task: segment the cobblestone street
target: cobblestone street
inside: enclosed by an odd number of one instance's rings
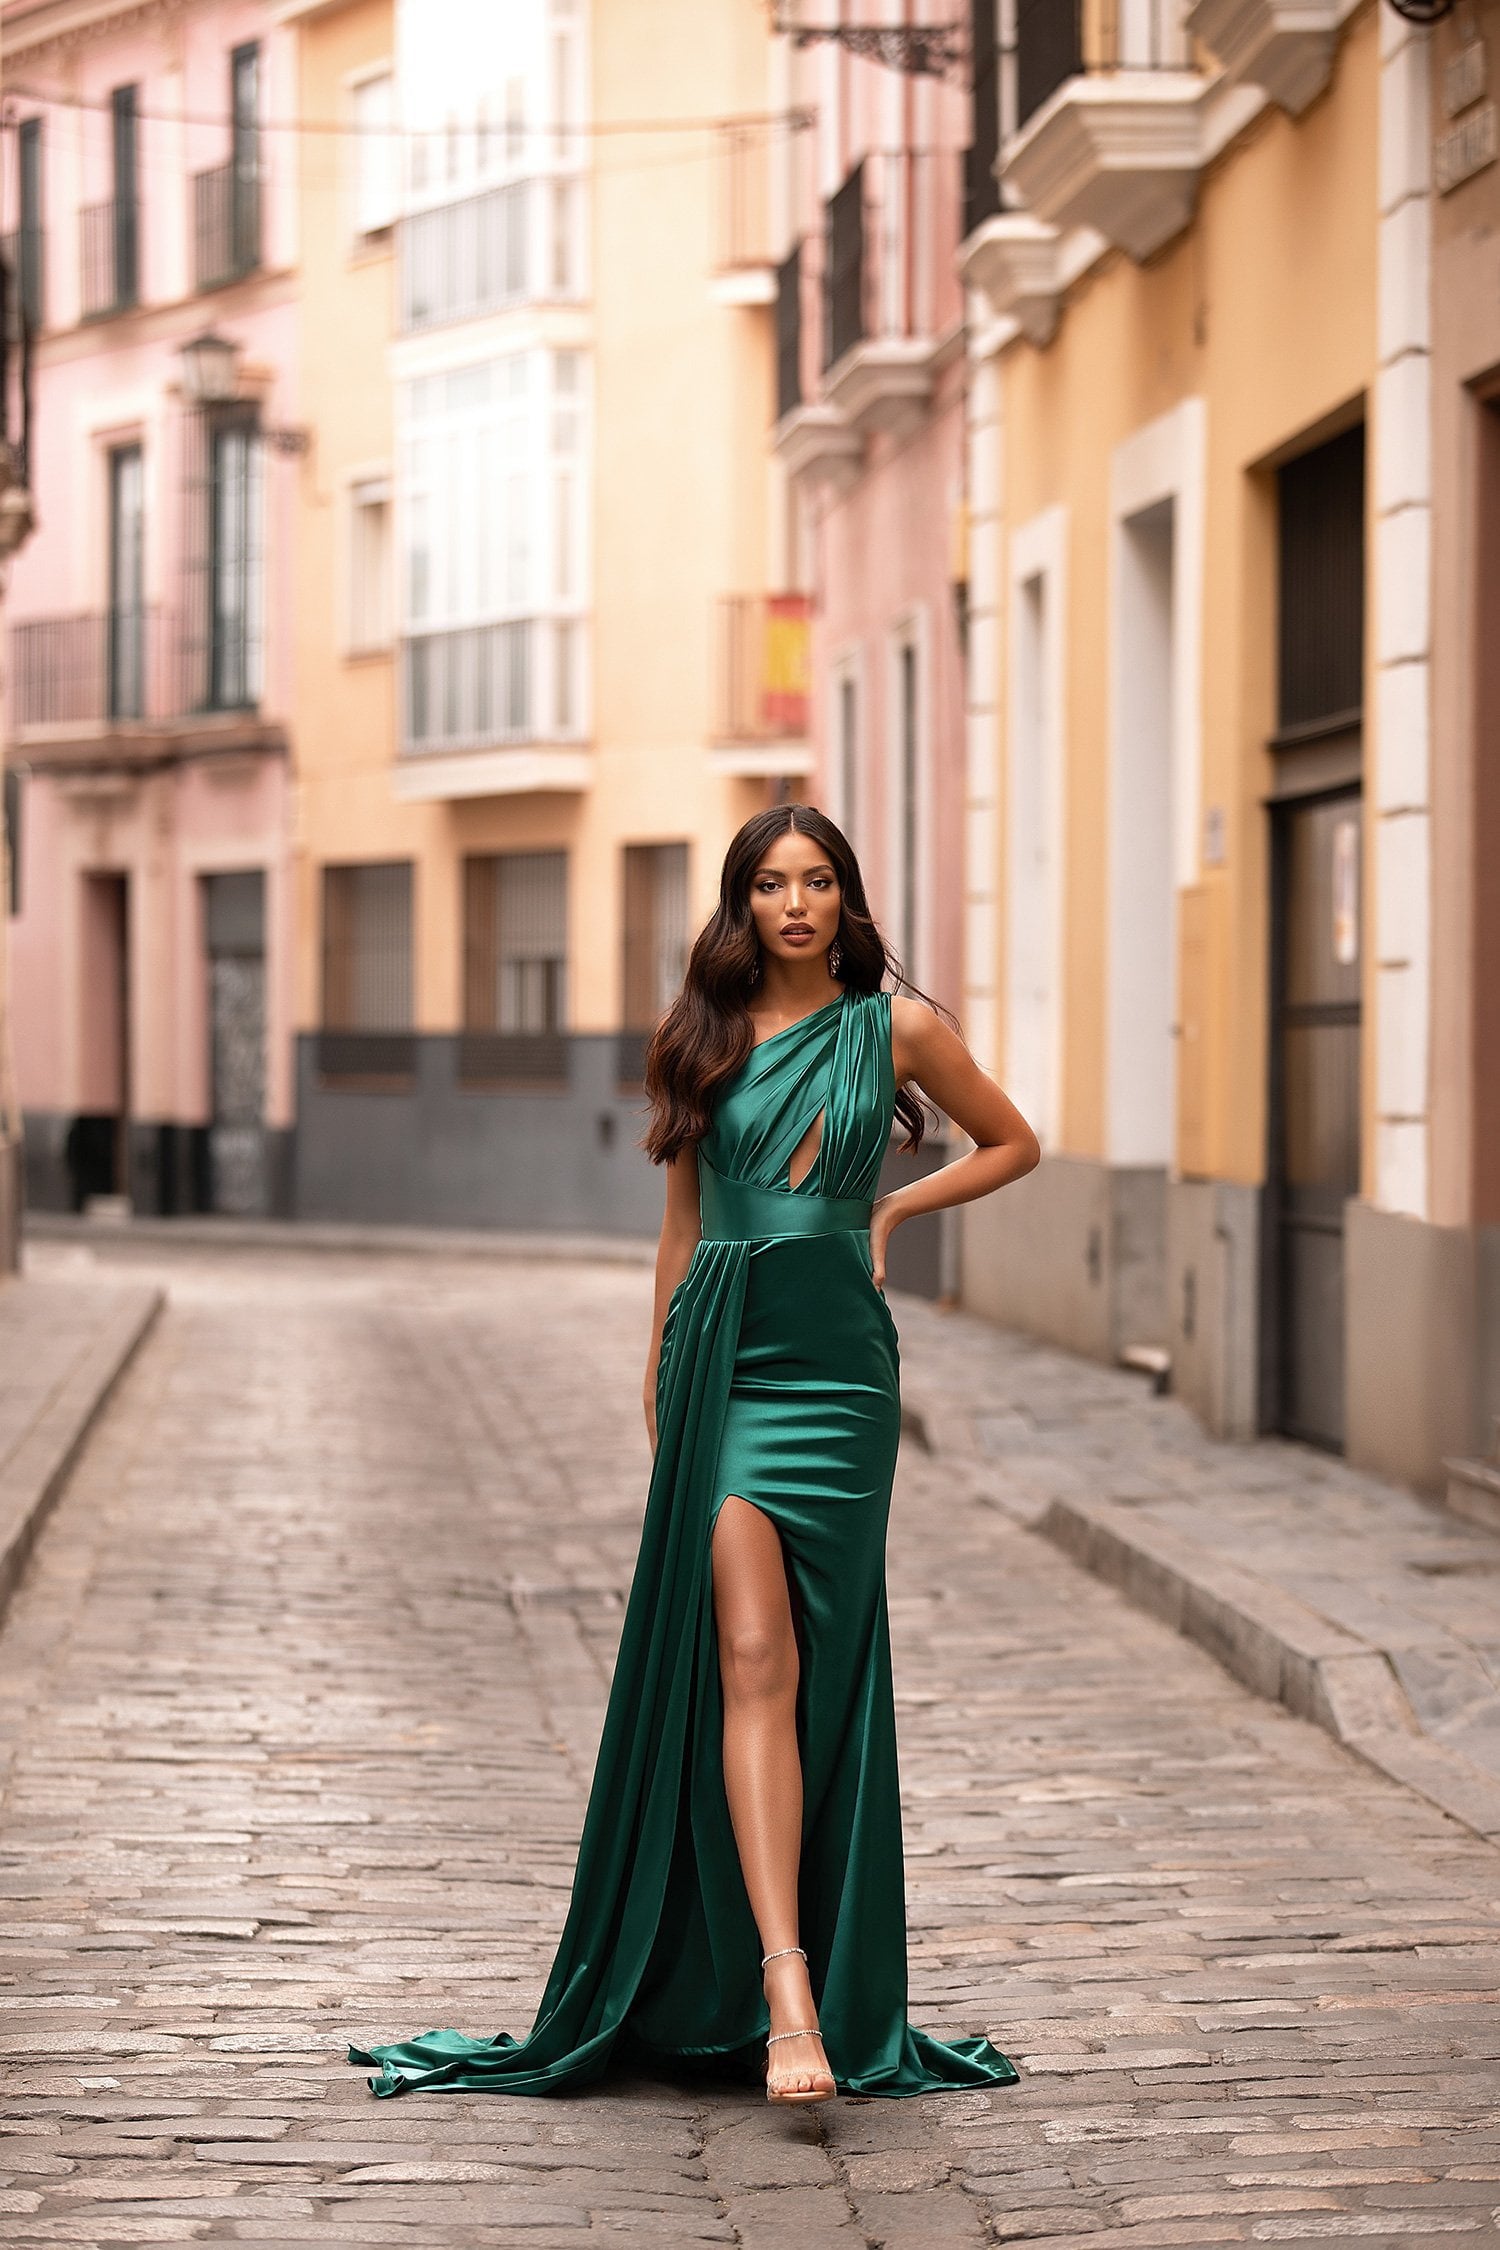
[[[560,1923],[649,1466],[639,1398],[651,1285],[645,1266],[120,1247],[33,1250],[35,1272],[166,1280],[172,1294],[49,1521],[0,1633],[0,2047],[5,2075],[0,2237],[6,2244],[236,2242],[421,2246],[625,2243],[956,2250],[993,2241],[1143,2245],[1500,2237],[1500,1853],[1458,1823],[1233,1679],[910,1442],[904,1447],[889,1556],[907,1836],[913,2020],[939,2033],[990,2032],[1023,2073],[1005,2092],[780,2114],[749,2093],[622,2081],[562,2102],[443,2094],[375,2102],[344,2049],[449,2024],[472,2032],[527,2029]],[[969,1323],[893,1298],[914,1389]],[[1049,1356],[1054,1412],[1069,1363]]]

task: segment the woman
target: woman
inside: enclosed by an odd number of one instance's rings
[[[899,1432],[899,1345],[882,1290],[889,1235],[901,1221],[987,1194],[1032,1169],[1040,1151],[1029,1126],[932,1007],[882,989],[890,966],[849,843],[817,809],[787,804],[752,817],[728,847],[717,910],[693,947],[682,992],[654,1035],[645,1072],[652,1117],[642,1145],[668,1178],[644,1404],[654,1455],[646,1512],[564,1930],[534,2025],[523,2042],[436,2030],[404,2044],[348,2050],[351,2062],[380,2063],[379,2096],[418,2086],[536,2093],[583,2085],[618,2057],[763,2070],[768,2099],[807,2103],[842,2092],[903,2095],[1013,2082],[1015,2067],[982,2036],[945,2044],[908,2025],[902,1851],[883,1550]],[[874,1193],[895,1116],[918,1147],[925,1117],[907,1082],[920,1086],[977,1145],[964,1157],[883,1197]]]

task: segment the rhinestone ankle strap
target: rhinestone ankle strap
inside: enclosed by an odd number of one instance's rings
[[[768,1963],[778,1958],[788,1955],[799,1955],[805,1962],[807,1958],[805,1950],[799,1946],[790,1946],[785,1948],[778,1949],[762,1957],[761,1966],[763,1971]]]

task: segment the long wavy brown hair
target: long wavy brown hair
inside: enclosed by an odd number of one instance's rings
[[[856,855],[845,836],[826,814],[809,804],[787,803],[764,810],[747,820],[732,839],[723,862],[718,906],[692,947],[681,991],[655,1030],[647,1050],[643,1082],[650,1106],[649,1124],[639,1143],[654,1163],[666,1163],[709,1130],[716,1095],[745,1062],[756,1036],[748,1005],[761,973],[761,948],[749,901],[754,874],[777,839],[791,831],[807,835],[834,868],[842,896],[836,939],[840,952],[839,982],[864,994],[882,989],[888,978],[924,1001],[963,1036],[951,1012],[909,983],[871,915]],[[908,1088],[900,1087],[895,1098],[895,1112],[908,1131],[901,1150],[916,1152],[935,1112]]]

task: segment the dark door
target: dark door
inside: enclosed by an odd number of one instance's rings
[[[1273,817],[1278,941],[1274,966],[1272,1191],[1275,1235],[1278,1426],[1288,1434],[1339,1450],[1344,1438],[1344,1209],[1360,1187],[1360,911],[1361,805],[1357,789],[1325,797],[1276,806]]]
[[[257,870],[205,877],[208,968],[209,1066],[212,1109],[209,1136],[211,1206],[216,1211],[241,1216],[263,1215],[267,1208],[267,1170],[264,1121],[266,1027],[265,1014],[264,879]]]
[[[142,449],[138,444],[112,448],[108,458],[109,490],[109,558],[110,588],[107,655],[108,675],[108,716],[119,719],[137,719],[144,716],[144,518]]]
[[[1344,1213],[1360,1179],[1360,912],[1365,463],[1363,427],[1357,425],[1285,462],[1277,471],[1278,565],[1277,731],[1272,739],[1270,1037],[1265,1379],[1267,1420],[1285,1433],[1337,1450],[1344,1439]]]

